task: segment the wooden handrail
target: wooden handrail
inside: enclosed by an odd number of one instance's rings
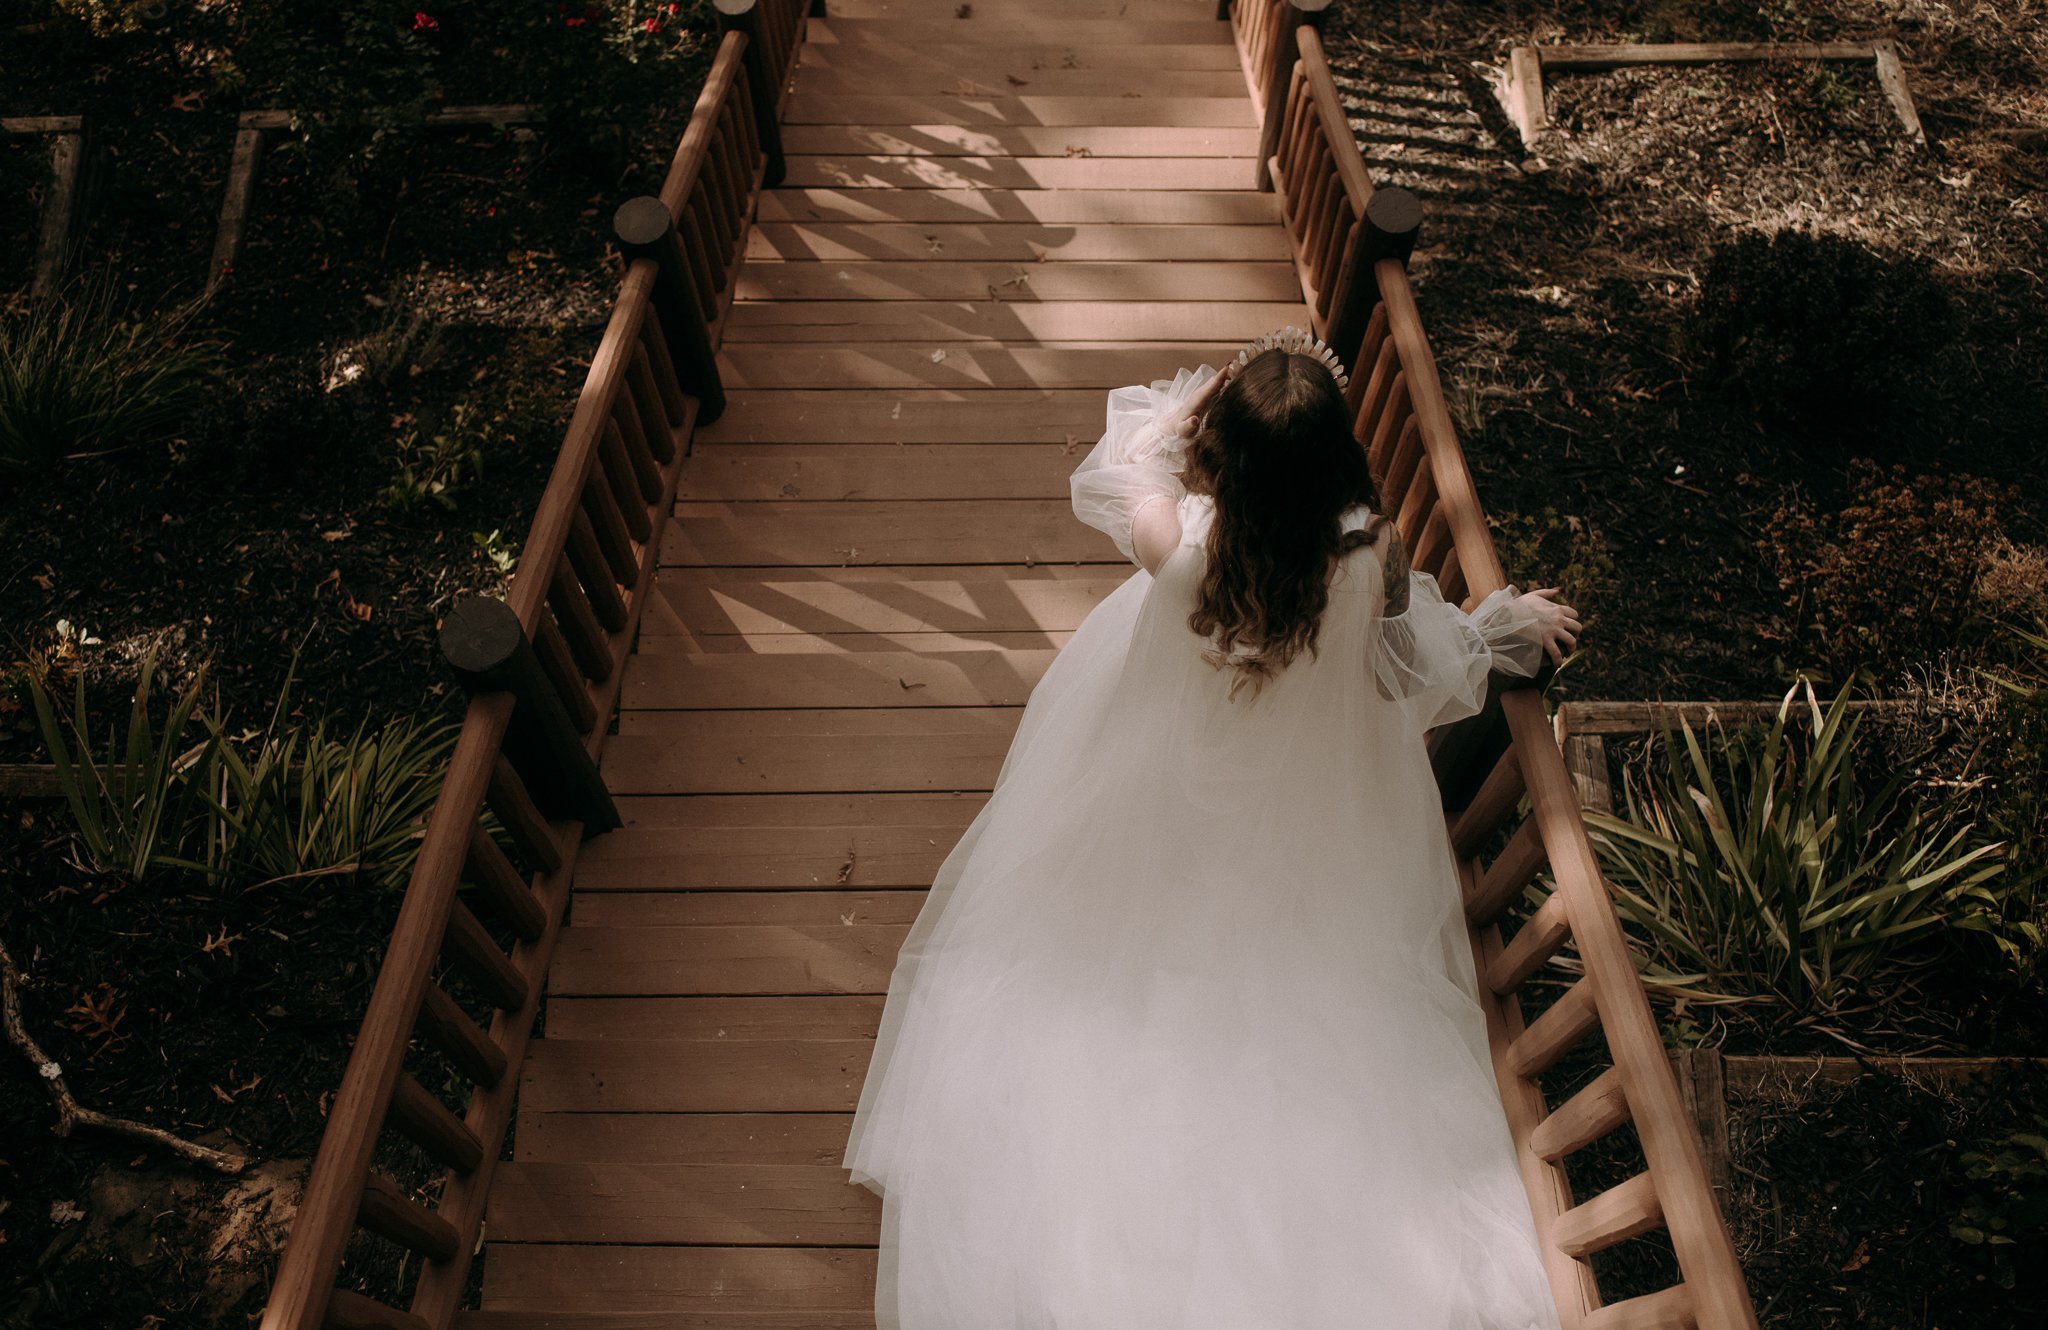
[[[1499,682],[1487,713],[1432,735],[1432,757],[1445,792],[1448,828],[1460,871],[1497,1081],[1562,1324],[1569,1330],[1642,1324],[1697,1326],[1699,1330],[1756,1330],[1755,1311],[1642,985],[1585,829],[1578,797],[1537,690]],[[1453,423],[1405,266],[1420,208],[1405,191],[1372,188],[1315,30],[1299,0],[1235,0],[1232,17],[1249,86],[1269,129],[1260,176],[1278,191],[1313,322],[1351,369],[1356,429],[1417,569],[1435,575],[1447,598],[1470,605],[1508,584]],[[1670,1232],[1681,1283],[1607,1307],[1587,1257],[1658,1225]],[[1575,1207],[1564,1161],[1627,1120],[1643,1146],[1644,1171],[1623,1185]],[[1600,1093],[1550,1107],[1540,1078],[1596,1028],[1603,1032],[1614,1065],[1599,1079]],[[1576,950],[1584,975],[1540,1019],[1525,1025],[1519,998],[1526,980],[1567,944]],[[1532,878],[1546,869],[1553,886],[1544,906],[1505,944],[1498,921]]]
[[[624,663],[651,587],[688,440],[716,380],[715,351],[723,305],[662,276],[662,263],[644,253],[631,258],[523,547],[505,604],[466,604],[448,617],[450,662],[472,694],[264,1312],[263,1330],[320,1330],[339,1323],[447,1330],[461,1303],[494,1168],[504,1140],[581,841],[617,821],[595,767],[620,690]],[[724,36],[656,203],[674,229],[678,263],[729,297],[767,164],[761,118],[775,109],[749,91],[747,30]],[[345,1249],[359,1226],[419,1252],[423,1263],[406,1312],[336,1288]],[[371,1167],[384,1131],[402,1131],[450,1166],[435,1207],[418,1204]],[[444,1051],[473,1088],[459,1116],[407,1075],[404,1060],[416,1027]],[[777,46],[754,59],[786,80],[803,14],[794,0],[767,0],[750,30]],[[486,1026],[435,980],[445,957],[495,1006]],[[476,882],[481,918],[457,898],[463,881]],[[721,0],[721,12],[745,15],[758,0]],[[487,806],[504,832],[502,843],[483,831]]]

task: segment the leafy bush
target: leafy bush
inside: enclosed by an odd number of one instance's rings
[[[1930,658],[1982,634],[1992,618],[2027,600],[2015,586],[2027,577],[2027,556],[2007,540],[2000,512],[2015,501],[2014,491],[1991,481],[1966,475],[1909,475],[1902,465],[1885,470],[1866,460],[1851,463],[1849,503],[1836,513],[1819,513],[1801,499],[1780,505],[1762,545],[1800,626],[1808,631],[1821,661],[1846,673],[1866,664]]]
[[[1930,960],[1944,929],[1996,930],[2001,846],[1977,836],[1965,802],[1952,790],[1908,789],[1906,773],[1894,771],[1871,789],[1858,769],[1857,728],[1846,687],[1824,710],[1807,683],[1803,707],[1789,691],[1772,724],[1727,733],[1710,721],[1705,742],[1688,725],[1653,742],[1640,771],[1626,772],[1624,816],[1587,814],[1591,838],[1625,924],[1641,941],[1644,978],[1655,992],[1700,1001],[1762,1003],[1799,1016],[1826,1016],[1871,993],[1871,980]]]
[[[2033,653],[2032,661],[2001,670],[1994,676],[2002,686],[2000,706],[1983,744],[1989,788],[1986,818],[1994,832],[2010,841],[2007,861],[2012,883],[2006,899],[2005,928],[2008,955],[2023,986],[2048,986],[2048,981],[2048,859],[2048,624],[2036,632],[2018,631],[2015,639]]]
[[[67,803],[87,868],[141,882],[156,868],[192,866],[180,857],[198,792],[206,781],[216,748],[212,739],[188,749],[180,745],[200,703],[203,673],[172,704],[160,733],[151,723],[153,661],[143,661],[125,732],[111,723],[105,732],[104,761],[87,714],[84,677],[80,674],[71,715],[62,723],[41,679],[31,675],[28,681],[42,736]]]
[[[1615,568],[1607,541],[1597,526],[1578,515],[1561,515],[1548,505],[1535,514],[1511,512],[1488,515],[1503,565],[1512,577],[1527,579],[1530,570],[1542,570],[1542,577],[1561,586],[1564,599],[1583,609],[1596,605],[1612,584]]]
[[[112,279],[95,276],[62,293],[0,317],[0,471],[41,467],[78,452],[110,449],[161,437],[209,397],[224,362],[219,344],[197,334],[194,306],[148,315],[121,309]]]
[[[1771,235],[1750,231],[1720,245],[1706,262],[1690,331],[1694,345],[1720,379],[1753,409],[1841,441],[1900,432],[1908,424],[1909,412],[1938,394],[1945,351],[1958,337],[1960,319],[1950,296],[1929,270],[1914,262],[1886,258],[1845,237],[1790,230]]]
[[[330,733],[324,721],[301,729],[289,725],[282,698],[253,755],[245,762],[215,716],[205,718],[220,756],[210,769],[202,822],[202,862],[212,876],[242,885],[262,885],[284,880],[338,875],[357,876],[384,886],[404,885],[454,741],[452,724],[401,717],[373,730],[361,724],[344,736]]]
[[[2048,1256],[2048,1117],[2036,1116],[2034,1131],[2012,1132],[1986,1148],[1964,1152],[1959,1161],[1973,1186],[1948,1226],[1951,1236],[1976,1252],[1972,1264],[1987,1267],[1986,1273],[2004,1289],[2015,1290],[2023,1268],[2038,1276],[2042,1259]]]

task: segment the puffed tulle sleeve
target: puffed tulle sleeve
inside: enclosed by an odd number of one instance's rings
[[[1105,433],[1069,478],[1074,512],[1081,521],[1108,534],[1125,557],[1133,560],[1132,524],[1139,507],[1159,497],[1177,501],[1187,493],[1182,482],[1186,441],[1178,432],[1184,409],[1219,372],[1205,365],[1193,370],[1181,369],[1174,379],[1118,388],[1109,393]]]
[[[1537,620],[1511,585],[1490,593],[1469,613],[1444,599],[1433,575],[1410,571],[1407,604],[1401,613],[1384,616],[1373,666],[1381,696],[1407,702],[1425,730],[1475,715],[1485,703],[1488,675],[1495,670],[1518,677],[1534,677],[1545,654],[1537,634]]]

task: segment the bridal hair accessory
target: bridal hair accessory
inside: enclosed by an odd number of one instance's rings
[[[1273,348],[1318,359],[1329,369],[1340,389],[1348,388],[1348,374],[1337,356],[1321,339],[1294,325],[1289,325],[1278,330],[1261,335],[1246,346],[1228,368],[1227,374],[1234,376],[1255,356]]]

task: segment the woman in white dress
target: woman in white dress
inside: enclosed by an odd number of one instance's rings
[[[1574,643],[1579,622],[1554,592],[1495,592],[1468,614],[1443,600],[1431,576],[1408,572],[1349,424],[1336,358],[1292,328],[1260,341],[1233,365],[1110,393],[1107,432],[1071,478],[1076,513],[1141,567],[1087,616],[1034,690],[990,800],[946,861],[900,953],[844,1161],[854,1179],[884,1195],[876,1315],[882,1330],[1554,1330],[1558,1323],[1496,1087],[1425,730],[1477,711],[1493,668],[1527,676]]]

